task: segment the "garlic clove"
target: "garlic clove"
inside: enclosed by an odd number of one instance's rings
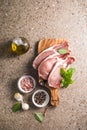
[[[18,101],[23,102],[23,96],[19,93],[15,93],[14,96],[14,98]]]
[[[22,102],[22,109],[24,110],[28,110],[29,108],[29,104]]]

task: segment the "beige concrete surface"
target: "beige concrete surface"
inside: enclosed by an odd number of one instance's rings
[[[87,0],[0,0],[0,130],[87,130]],[[75,67],[76,71],[73,78],[75,80],[74,84],[70,87],[66,89],[61,89],[59,92],[60,100],[60,104],[54,109],[49,109],[43,123],[38,123],[34,118],[34,112],[43,112],[45,109],[36,109],[31,106],[29,111],[13,113],[11,109],[12,106],[15,102],[13,96],[15,92],[18,92],[17,86],[17,82],[18,78],[24,74],[30,74],[37,79],[37,73],[33,70],[32,66],[32,62],[35,56],[37,48],[37,43],[40,39],[45,38],[59,38],[61,37],[65,38],[69,40],[70,46],[72,53],[76,58],[76,62],[71,66]],[[30,44],[30,49],[26,54],[19,56],[15,56],[10,52],[9,47],[9,41],[16,37],[20,36],[24,36],[29,40]],[[31,93],[24,95],[25,101],[31,104]]]

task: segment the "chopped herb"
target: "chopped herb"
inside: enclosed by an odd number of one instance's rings
[[[65,54],[68,53],[68,50],[66,49],[60,49],[57,51],[61,54]]]
[[[70,85],[68,84],[71,84],[75,81],[72,80],[72,76],[75,71],[75,69],[74,68],[70,68],[67,70],[63,68],[61,68],[61,75],[63,79],[62,78],[61,84],[62,82],[62,87],[65,88],[66,88]]]
[[[35,119],[40,122],[43,122],[44,117],[42,113],[35,113]]]
[[[13,106],[12,109],[13,112],[16,112],[22,109],[22,106],[20,102],[16,102]]]

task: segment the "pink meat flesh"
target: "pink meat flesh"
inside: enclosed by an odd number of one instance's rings
[[[61,80],[62,78],[60,73],[60,69],[63,68],[69,67],[67,66],[76,60],[75,59],[74,57],[68,57],[68,58],[64,60],[60,59],[61,60],[57,62],[51,72],[48,78],[48,84],[50,87],[59,88],[61,84]]]
[[[38,73],[39,77],[40,77],[45,80],[47,80],[49,74],[53,68],[53,67],[58,60],[59,53],[58,55],[58,53],[56,54],[51,55],[46,58],[44,58],[46,59],[42,61],[38,68]]]
[[[41,62],[50,55],[57,53],[55,54],[59,53],[56,51],[62,48],[64,48],[68,50],[67,54],[63,55],[60,55],[61,58],[65,58],[68,54],[69,55],[70,50],[69,52],[68,48],[68,44],[66,41],[65,43],[58,45],[60,44],[53,45],[55,46],[50,47],[43,51],[37,56],[33,62],[33,65],[34,69],[37,69]]]
[[[35,59],[33,63],[34,70],[35,69],[37,69],[40,64],[44,59],[50,55],[55,54],[53,53],[58,53],[51,47],[47,49],[40,53]]]
[[[56,51],[62,48],[67,49],[68,51],[68,46],[69,48],[68,42],[65,42],[61,44],[55,44],[53,47],[53,49],[57,50]]]

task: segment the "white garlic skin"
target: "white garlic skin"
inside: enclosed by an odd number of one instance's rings
[[[28,110],[29,109],[29,105],[28,104],[23,102],[22,105],[22,109],[24,110]]]
[[[15,99],[20,102],[23,102],[23,96],[19,93],[15,93],[14,96]]]

